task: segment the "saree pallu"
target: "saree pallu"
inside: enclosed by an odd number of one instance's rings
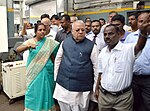
[[[28,50],[30,51],[27,63],[27,67],[26,80],[27,88],[25,96],[25,111],[53,111],[57,110],[55,108],[53,97],[54,85],[55,87],[54,78],[54,68],[52,60],[51,61],[50,56],[53,54],[55,56],[57,52],[58,48],[58,42],[55,41],[49,38],[43,38],[43,39],[39,41],[36,43],[37,45],[36,49],[32,49]]]

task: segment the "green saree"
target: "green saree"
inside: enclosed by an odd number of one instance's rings
[[[28,59],[27,64],[26,80],[27,88],[25,96],[25,111],[55,111],[55,107],[53,97],[53,93],[55,84],[54,79],[54,68],[53,63],[51,57],[53,54],[55,57],[58,49],[58,42],[55,41],[49,38],[43,38],[43,39],[39,41],[36,43],[37,45],[36,49],[31,49],[30,48],[29,53],[30,51]]]

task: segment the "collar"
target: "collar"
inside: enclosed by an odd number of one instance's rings
[[[87,38],[85,36],[84,39],[78,42],[74,39],[73,34],[71,38],[72,38],[72,39],[76,44],[81,43]]]
[[[122,49],[122,47],[123,43],[119,41],[117,44],[111,51],[121,51]],[[110,52],[108,48],[108,45],[107,48],[107,52]]]
[[[123,38],[122,37],[120,41],[124,42],[126,38],[130,33],[131,32],[125,31]]]
[[[71,31],[67,32],[66,31],[65,29],[60,30],[64,33],[67,33],[67,34],[71,33]]]
[[[66,32],[64,29],[61,30],[63,33]]]
[[[86,34],[86,36],[94,33],[91,31],[90,32]]]
[[[49,34],[46,35],[46,37],[54,37],[54,33],[56,32],[51,29],[49,33]]]
[[[138,29],[137,31],[133,32],[134,36],[139,36],[139,34],[140,30]]]
[[[52,37],[54,36],[50,33],[46,35],[44,36],[46,37]]]
[[[101,37],[101,33],[99,32],[100,33],[96,35],[98,38]],[[93,32],[91,33],[93,38],[94,38],[95,34]]]

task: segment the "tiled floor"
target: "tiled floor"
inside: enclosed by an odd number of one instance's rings
[[[15,103],[9,104],[9,98],[3,93],[5,92],[1,92],[0,97],[0,111],[24,111],[24,97],[15,98],[14,101],[14,102]]]

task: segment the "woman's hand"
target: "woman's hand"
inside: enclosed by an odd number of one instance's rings
[[[37,48],[35,47],[39,45],[37,44],[31,44],[27,47],[30,49],[30,48],[35,49]]]

